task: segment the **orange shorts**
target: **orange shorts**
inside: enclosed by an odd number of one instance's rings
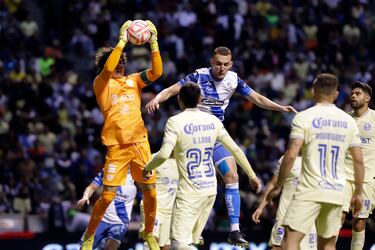
[[[128,171],[128,167],[130,166],[130,171],[133,178],[137,183],[144,184],[153,184],[156,182],[156,178],[155,171],[152,171],[152,176],[147,180],[143,179],[142,175],[142,171],[146,163],[148,163],[151,159],[151,154],[150,147],[148,141],[137,143],[118,145],[108,146],[107,149],[106,159],[104,169],[103,181],[103,185],[112,186],[120,186],[125,184]]]

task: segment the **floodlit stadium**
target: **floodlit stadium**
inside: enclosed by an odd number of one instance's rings
[[[375,207],[375,116],[372,94],[375,84],[375,0],[268,1],[264,0],[199,0],[191,1],[145,0],[5,0],[0,4],[0,249],[57,250],[92,249],[202,249],[219,250],[246,249],[251,250],[282,249],[317,249],[318,236],[331,240],[339,250],[375,250],[375,221],[372,212]],[[312,203],[300,210],[301,201],[329,205],[323,214],[319,208],[304,218],[313,208]],[[314,108],[329,104],[333,110]],[[301,236],[297,244],[292,236]],[[304,228],[311,221],[312,227]]]

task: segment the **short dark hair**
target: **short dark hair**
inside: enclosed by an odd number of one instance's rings
[[[201,94],[201,90],[199,86],[195,83],[191,82],[188,82],[182,86],[179,93],[179,98],[180,100],[186,108],[195,108],[199,102],[200,100]]]
[[[332,74],[326,73],[321,73],[323,74],[319,74],[315,79],[313,83],[313,87],[315,91],[319,94],[328,95],[330,95],[336,92],[338,87],[338,81],[336,76]]]
[[[213,56],[215,56],[217,54],[225,56],[229,56],[228,55],[232,56],[231,50],[229,48],[222,46],[215,48],[214,53],[213,51]]]
[[[96,55],[96,61],[97,73],[99,74],[103,69],[106,62],[108,58],[112,52],[114,48],[112,47],[104,47],[100,49],[99,49]],[[121,61],[122,59],[123,64],[126,64],[127,60],[126,53],[122,53],[120,59]]]
[[[372,89],[370,85],[366,83],[360,81],[356,81],[352,84],[351,88],[352,90],[356,88],[360,88],[361,89],[371,97],[372,95]]]

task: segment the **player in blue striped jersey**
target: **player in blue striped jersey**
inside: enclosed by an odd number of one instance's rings
[[[162,91],[152,100],[146,106],[147,111],[151,113],[159,109],[159,104],[178,94],[181,87],[187,82],[193,82],[198,84],[201,89],[202,100],[198,107],[201,110],[213,114],[223,122],[225,111],[233,94],[238,93],[256,105],[265,109],[286,112],[297,112],[292,106],[283,106],[274,102],[250,88],[236,73],[230,70],[233,64],[231,51],[225,47],[219,47],[214,50],[210,63],[211,67],[207,68],[197,69],[195,72],[188,75],[170,87]],[[225,147],[221,144],[216,144],[214,149],[213,158],[214,163],[223,178],[226,185],[225,199],[229,215],[231,230],[228,241],[233,244],[247,247],[248,243],[243,237],[239,229],[240,203],[240,199],[237,169],[236,163],[233,157]],[[253,187],[257,185],[250,180]]]
[[[130,173],[127,174],[125,185],[118,187],[115,198],[108,207],[96,231],[93,245],[93,249],[99,249],[114,250],[118,249],[128,229],[134,200],[137,192],[136,187]],[[85,204],[89,204],[89,200],[93,193],[99,188],[103,186],[103,169],[85,189],[83,196],[78,202],[79,205],[84,206]],[[100,245],[104,240],[104,248]]]

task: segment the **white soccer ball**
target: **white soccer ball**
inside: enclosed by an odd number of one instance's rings
[[[146,21],[140,20],[134,20],[127,30],[127,34],[128,40],[131,43],[135,45],[142,45],[146,43],[149,39],[151,37],[151,33],[148,25]]]

